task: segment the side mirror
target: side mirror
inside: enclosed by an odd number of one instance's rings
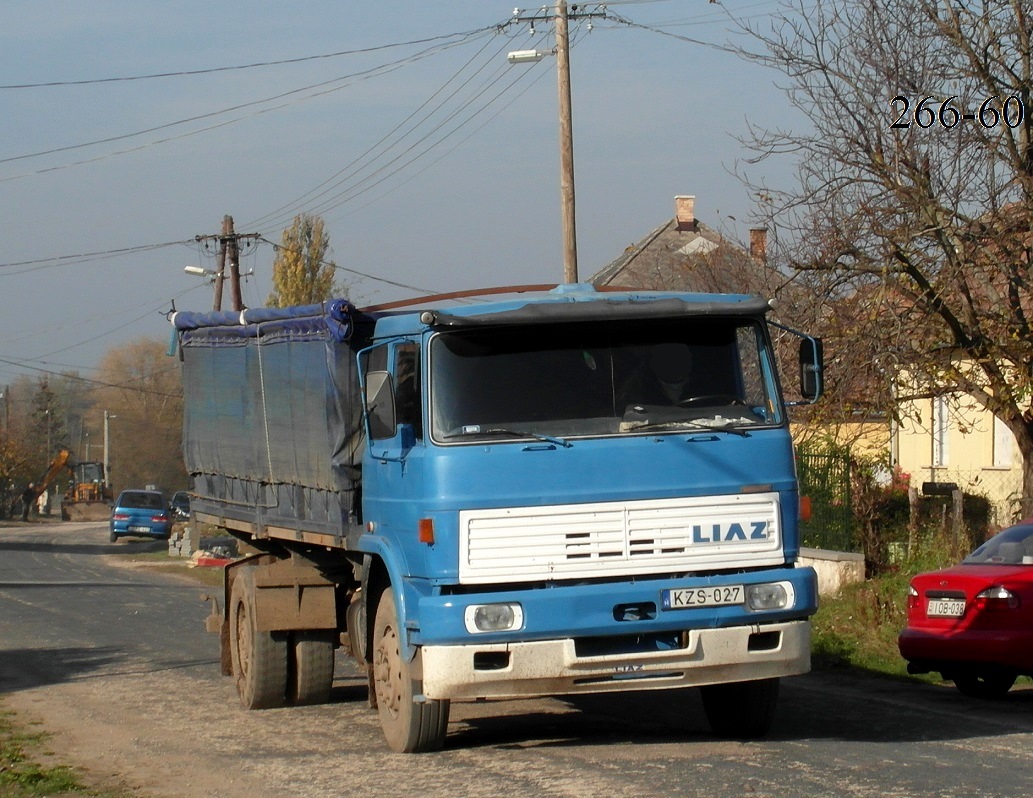
[[[806,337],[800,341],[799,354],[800,380],[800,387],[803,398],[809,402],[816,402],[823,392],[823,345],[820,338]]]
[[[378,440],[394,437],[396,430],[396,414],[392,375],[386,371],[369,371],[366,376],[366,388],[365,392],[366,410],[369,423],[369,432],[371,440]]]

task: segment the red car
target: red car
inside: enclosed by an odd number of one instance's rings
[[[978,548],[957,566],[914,576],[908,591],[908,624],[898,638],[899,651],[908,662],[909,673],[938,672],[966,695],[988,698],[1004,696],[1020,675],[1033,675],[1033,519],[1028,519],[1001,532]]]

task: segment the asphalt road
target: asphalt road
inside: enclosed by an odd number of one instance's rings
[[[979,702],[945,688],[880,679],[857,673],[815,673],[784,681],[778,717],[769,739],[752,743],[720,741],[710,735],[696,691],[632,693],[615,696],[454,705],[446,750],[416,757],[387,753],[374,713],[367,707],[364,680],[342,655],[330,705],[246,713],[237,701],[231,681],[218,674],[217,638],[204,632],[203,588],[184,578],[110,564],[112,553],[162,545],[128,541],[108,544],[104,528],[76,523],[0,528],[0,688],[5,704],[56,733],[50,744],[62,759],[83,765],[101,782],[129,784],[144,796],[395,796],[598,796],[1033,796],[1033,690],[1015,690],[1003,701]]]

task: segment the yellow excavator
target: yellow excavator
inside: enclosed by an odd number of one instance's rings
[[[67,450],[62,449],[54,458],[49,465],[47,470],[43,476],[33,482],[31,486],[33,491],[32,500],[33,502],[46,491],[51,483],[60,471],[67,465],[70,455]],[[14,511],[14,506],[12,506],[12,515]],[[22,500],[24,502],[24,493]]]
[[[62,449],[52,460],[45,474],[33,483],[33,489],[36,497],[40,496],[53,483],[60,472],[67,467],[72,471],[72,478],[68,489],[63,495],[61,516],[63,520],[82,521],[106,521],[110,516],[113,493],[105,478],[104,464],[97,462],[70,463],[70,451]]]
[[[74,521],[105,521],[110,517],[113,492],[105,477],[104,466],[99,462],[79,462],[68,466],[72,471],[73,477],[68,490],[64,495],[62,505],[62,519]]]

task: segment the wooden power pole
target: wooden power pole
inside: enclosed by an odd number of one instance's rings
[[[566,0],[560,0],[557,4],[555,22],[557,70],[558,76],[561,213],[564,247],[564,281],[569,284],[578,283],[573,142],[568,23],[568,10]]]
[[[593,17],[606,17],[602,4],[594,10],[587,10],[583,4],[575,5],[573,12],[569,11],[567,0],[558,0],[554,10],[544,5],[536,12],[525,12],[519,8],[514,11],[513,21],[530,23],[534,33],[534,23],[549,20],[555,25],[555,48],[553,53],[556,57],[558,82],[559,108],[560,180],[561,215],[564,261],[564,283],[578,283],[572,113],[571,93],[569,21],[587,19],[590,25]],[[510,52],[509,58],[511,63],[520,63],[540,60],[546,53],[535,50]]]
[[[233,218],[230,214],[223,217],[222,230],[219,235],[199,235],[194,238],[198,241],[218,240],[217,258],[218,268],[214,276],[214,294],[213,311],[221,311],[222,307],[224,281],[228,276],[230,287],[230,302],[234,311],[244,310],[240,284],[239,257],[239,242],[241,238],[256,239],[261,238],[260,233],[241,234],[235,233]]]

